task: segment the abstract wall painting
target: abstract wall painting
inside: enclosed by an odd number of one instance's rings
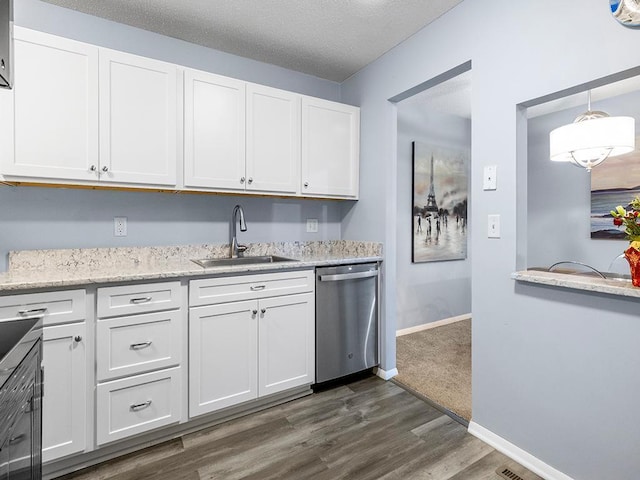
[[[413,166],[412,259],[414,263],[465,259],[467,255],[467,215],[468,191],[469,151],[445,148],[419,142],[413,142]]]
[[[640,135],[636,139],[636,150],[627,154],[609,158],[591,171],[591,239],[625,239],[624,228],[614,226],[609,212],[618,205],[627,206],[636,196],[640,195]]]

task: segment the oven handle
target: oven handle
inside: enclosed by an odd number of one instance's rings
[[[18,313],[21,317],[22,318],[42,318],[47,312],[48,308],[46,307],[41,307],[43,308],[38,308],[23,310],[19,310]]]
[[[325,275],[319,275],[319,281],[341,281],[345,280],[367,278],[374,277],[378,277],[378,273],[377,269],[372,271],[361,272],[341,274]]]

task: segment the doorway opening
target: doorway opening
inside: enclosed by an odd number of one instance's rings
[[[398,374],[394,381],[466,425],[471,418],[471,261],[469,213],[471,157],[471,62],[467,62],[392,99],[397,105],[397,240],[396,276],[397,326],[396,349]]]

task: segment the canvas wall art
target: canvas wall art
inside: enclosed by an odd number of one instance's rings
[[[591,239],[616,239],[625,240],[624,228],[614,226],[609,212],[619,205],[626,206],[633,199],[640,194],[640,135],[636,139],[636,150],[628,154],[609,158],[601,164],[593,169],[591,173]]]
[[[413,263],[465,259],[467,255],[467,220],[469,151],[444,148],[419,142],[413,142],[413,205],[412,226],[413,232],[412,259]]]

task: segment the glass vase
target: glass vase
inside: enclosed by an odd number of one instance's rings
[[[626,258],[629,263],[631,272],[631,277],[633,286],[640,287],[640,251],[633,247],[629,247],[624,253]]]

